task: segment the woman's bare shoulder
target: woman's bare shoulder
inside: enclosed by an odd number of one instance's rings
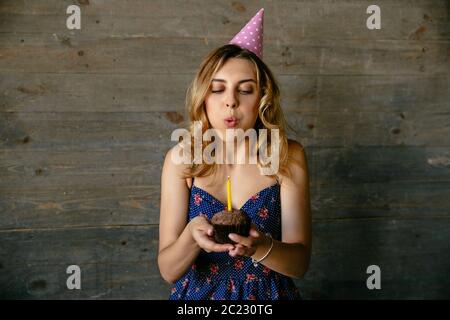
[[[299,142],[295,140],[292,139],[288,139],[288,151],[289,157],[300,162],[301,165],[305,163],[306,161],[306,156],[305,151],[303,145]]]
[[[283,180],[294,180],[303,172],[307,172],[307,162],[305,150],[302,144],[297,141],[292,139],[288,139],[288,162],[287,166],[291,176],[283,175],[279,176],[281,184]]]
[[[299,142],[296,140],[292,139],[288,139],[288,147],[291,148],[295,148],[293,149],[297,148],[304,149],[303,145]]]
[[[168,175],[178,179],[186,181],[186,172],[190,169],[190,164],[183,163],[178,156],[179,150],[176,144],[168,150],[165,156],[163,172],[163,175]]]

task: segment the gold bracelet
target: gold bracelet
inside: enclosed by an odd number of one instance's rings
[[[257,267],[259,263],[265,259],[270,253],[273,247],[274,242],[272,236],[268,233],[265,234],[271,239],[271,244],[269,249],[266,253],[261,259],[257,260],[256,260],[253,258],[251,258],[253,263],[254,267]]]

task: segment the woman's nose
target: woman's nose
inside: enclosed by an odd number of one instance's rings
[[[228,96],[226,99],[226,106],[228,107],[235,108],[237,105],[237,100],[233,94],[229,95]]]

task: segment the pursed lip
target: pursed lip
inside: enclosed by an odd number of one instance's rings
[[[229,117],[224,120],[227,126],[230,127],[235,127],[237,124],[239,120],[237,118],[233,117]]]

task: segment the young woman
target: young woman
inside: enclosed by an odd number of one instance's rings
[[[162,171],[161,190],[160,229],[158,264],[163,278],[173,284],[169,299],[254,299],[263,300],[286,299],[301,299],[300,294],[292,279],[302,277],[308,269],[311,249],[311,224],[308,171],[304,149],[300,143],[287,139],[284,120],[279,100],[280,95],[279,88],[270,70],[260,58],[261,51],[252,50],[235,44],[228,44],[214,50],[204,60],[188,91],[187,105],[189,110],[192,131],[194,121],[201,121],[203,132],[209,129],[216,129],[226,152],[226,130],[235,129],[269,129],[278,129],[280,138],[278,154],[280,170],[270,175],[261,174],[261,162],[240,164],[218,163],[176,164],[173,160],[174,147],[167,153]],[[225,209],[227,201],[226,182],[228,175],[232,182],[232,207],[244,212],[253,220],[249,236],[228,235],[236,244],[221,244],[214,242],[213,230],[210,220],[214,214]],[[248,157],[249,140],[244,138],[231,152],[237,153],[243,150]],[[268,145],[275,143],[269,134]]]

